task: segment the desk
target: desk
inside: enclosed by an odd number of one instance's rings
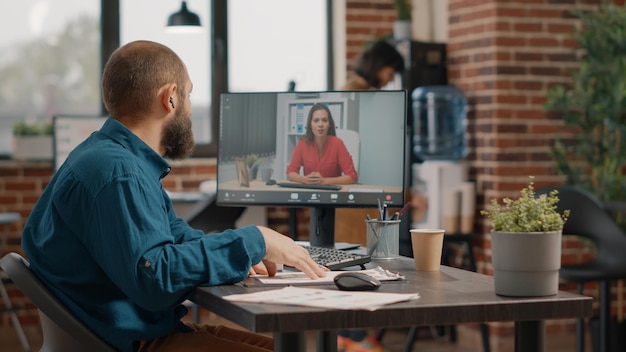
[[[566,292],[560,292],[554,296],[526,298],[497,296],[494,292],[493,277],[442,265],[441,272],[415,272],[412,259],[403,257],[396,260],[373,260],[367,267],[380,265],[389,270],[402,272],[407,280],[383,283],[380,292],[396,292],[400,293],[419,292],[421,299],[386,306],[374,311],[350,310],[337,310],[281,305],[240,303],[227,301],[221,298],[227,295],[277,288],[259,285],[255,279],[247,278],[248,288],[241,285],[229,285],[197,288],[190,299],[205,308],[254,332],[274,332],[275,351],[298,351],[300,333],[307,330],[318,330],[318,351],[336,351],[336,330],[349,328],[394,327],[441,325],[452,325],[462,323],[499,321],[515,321],[515,343],[517,352],[536,352],[545,351],[545,326],[543,320],[550,319],[589,317],[592,313],[592,298]],[[334,285],[324,285],[325,288],[334,289]]]

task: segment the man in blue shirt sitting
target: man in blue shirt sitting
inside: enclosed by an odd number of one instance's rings
[[[171,202],[160,181],[170,173],[171,167],[165,158],[181,159],[190,155],[194,145],[190,119],[192,83],[184,63],[171,49],[154,42],[136,41],[117,49],[106,63],[102,78],[103,100],[110,115],[101,130],[94,133],[72,152],[46,188],[29,217],[23,232],[22,245],[32,269],[61,302],[98,335],[120,351],[266,351],[272,349],[273,342],[267,337],[224,327],[200,326],[180,322],[187,311],[181,304],[197,286],[217,285],[235,283],[245,278],[252,269],[275,275],[277,262],[293,266],[314,278],[324,276],[324,271],[312,260],[307,251],[285,236],[265,227],[252,226],[211,235],[193,229],[174,213]]]

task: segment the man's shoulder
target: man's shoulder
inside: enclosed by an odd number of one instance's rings
[[[142,170],[144,169],[137,157],[124,147],[110,140],[95,139],[86,142],[77,147],[69,156],[67,161],[74,174],[85,182],[106,183],[120,176],[128,176],[132,174],[143,174]]]

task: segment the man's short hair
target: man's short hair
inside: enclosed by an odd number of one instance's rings
[[[148,41],[137,41],[126,44],[114,51],[105,66],[102,77],[102,91],[104,104],[111,116],[115,118],[126,115],[135,116],[149,112],[155,95],[164,84],[171,83],[177,83],[180,96],[182,97],[184,85],[186,82],[186,67],[178,55],[169,48],[159,43]]]

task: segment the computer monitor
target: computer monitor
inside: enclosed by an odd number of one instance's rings
[[[312,208],[310,241],[312,245],[330,246],[334,244],[334,225],[335,208],[352,207],[377,207],[382,204],[392,207],[403,207],[407,166],[407,93],[403,90],[369,90],[365,91],[284,92],[221,93],[219,124],[217,170],[217,204],[223,206],[269,206],[308,207]],[[321,166],[317,165],[320,159],[307,166],[311,158],[318,158],[314,149],[302,154],[293,152],[298,144],[305,139],[310,109],[315,106],[314,111],[320,108],[319,104],[323,105],[334,122],[335,141],[332,161],[326,161],[326,154],[322,157]],[[289,179],[288,167],[293,174],[295,168],[300,175],[321,169],[328,173],[328,169],[339,170],[339,175],[350,174],[356,176],[355,183],[336,184],[334,189],[320,189]],[[350,169],[350,162],[345,162],[346,149],[354,169]],[[327,166],[341,159],[340,167]],[[298,165],[294,160],[303,160]],[[337,139],[343,142],[337,146]]]

